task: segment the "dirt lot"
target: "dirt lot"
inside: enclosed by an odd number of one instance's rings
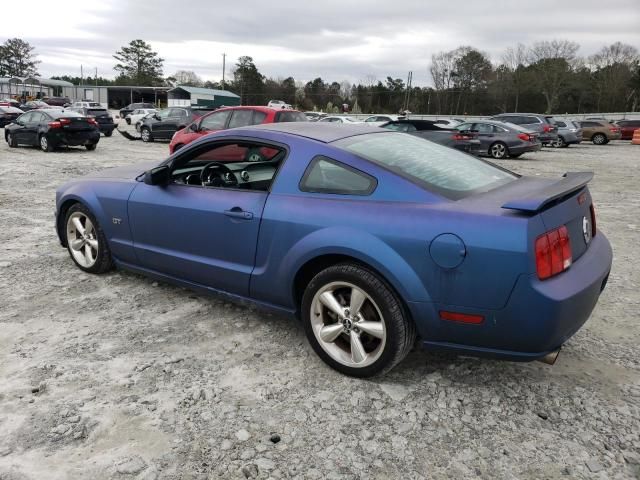
[[[612,242],[615,258],[609,284],[588,324],[566,345],[556,365],[521,364],[439,355],[416,350],[389,375],[366,382],[344,377],[324,366],[307,344],[300,324],[119,271],[96,277],[79,272],[58,242],[53,228],[54,190],[68,179],[108,167],[161,158],[168,152],[167,144],[130,142],[117,135],[102,139],[95,153],[78,148],[47,154],[32,148],[10,149],[2,140],[0,155],[0,479],[98,479],[339,478],[354,479],[423,478],[637,478],[640,474],[640,241],[639,147],[620,142],[598,147],[588,143],[562,150],[547,149],[503,164],[519,173],[557,176],[567,171],[592,170],[597,174],[590,187],[596,202],[598,225]]]

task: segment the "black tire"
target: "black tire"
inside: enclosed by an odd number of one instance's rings
[[[125,118],[126,123],[129,125],[131,125],[131,119],[129,118]]]
[[[107,137],[111,137],[113,133],[113,130],[108,131],[104,132],[104,136]]]
[[[141,137],[143,142],[148,143],[153,142],[154,140],[151,131],[148,127],[142,126],[140,129]]]
[[[559,135],[557,141],[553,142],[552,145],[553,147],[560,148],[565,148],[568,146],[565,140],[562,136]]]
[[[597,133],[593,135],[591,139],[593,144],[598,145],[604,145],[609,142],[608,141],[607,136],[601,133]]]
[[[76,203],[67,210],[63,227],[63,233],[70,256],[78,268],[88,273],[99,274],[104,273],[112,269],[114,266],[109,247],[106,237],[102,229],[97,220],[90,210],[82,204]],[[98,242],[97,257],[95,262],[91,267],[87,268],[77,262],[71,250],[70,239],[68,238],[67,225],[71,216],[76,212],[80,212],[90,219],[94,226]]]
[[[509,157],[512,158],[519,158],[522,154],[523,156],[523,153],[520,153],[516,154],[509,154]]]
[[[38,144],[40,149],[45,152],[51,152],[55,149],[51,143],[46,136],[47,135],[40,135],[38,138]]]
[[[14,148],[18,147],[18,144],[15,138],[15,136],[10,133],[7,133],[6,136],[6,140],[10,148]]]
[[[489,148],[489,154],[492,158],[497,159],[503,159],[509,157],[509,151],[507,145],[502,142],[494,142]]]
[[[97,146],[97,143],[92,143],[94,144],[89,144],[85,145],[85,147],[88,151],[92,151],[96,150]]]
[[[306,287],[301,303],[302,319],[306,335],[313,349],[324,362],[337,371],[350,376],[364,378],[386,373],[403,360],[412,348],[416,338],[416,332],[414,323],[408,316],[402,303],[394,292],[381,277],[365,267],[355,263],[344,263],[329,267],[316,275]],[[317,292],[332,282],[347,282],[366,292],[380,309],[386,332],[385,343],[377,360],[363,367],[353,367],[345,365],[335,360],[323,349],[314,332],[311,320],[312,303]]]

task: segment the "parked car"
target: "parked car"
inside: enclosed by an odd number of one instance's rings
[[[583,134],[581,126],[576,122],[565,120],[554,120],[553,120],[558,129],[558,139],[550,145],[560,148],[565,148],[572,144],[577,144],[581,143]]]
[[[104,108],[101,103],[93,101],[75,101],[77,102],[73,102],[70,106],[72,108],[100,108],[100,109]]]
[[[400,119],[382,124],[381,127],[390,130],[404,132],[429,140],[442,145],[475,155],[480,155],[480,143],[477,132],[461,132],[451,129],[445,129],[429,120],[405,119]]]
[[[10,98],[2,98],[4,99],[0,99],[0,106],[6,106],[10,107],[19,108],[20,106],[20,102],[14,99]]]
[[[552,117],[537,114],[521,113],[507,113],[493,116],[490,120],[496,120],[507,123],[518,125],[528,130],[533,131],[538,133],[538,138],[543,145],[550,145],[557,141],[557,134],[558,128],[553,122]]]
[[[210,112],[212,109],[205,109],[189,107],[171,107],[166,109],[160,110],[153,114],[145,116],[141,121],[140,128],[141,139],[145,142],[152,142],[155,140],[170,140],[177,131],[184,128],[198,118]]]
[[[176,132],[171,141],[169,148],[172,153],[203,136],[220,130],[260,124],[290,122],[306,122],[308,118],[302,113],[295,110],[285,110],[268,107],[256,106],[241,106],[237,107],[227,107],[221,108],[198,119],[183,129]]]
[[[434,124],[438,125],[444,128],[454,128],[463,123],[463,121],[456,119],[438,119],[434,121]]]
[[[351,117],[343,115],[330,115],[320,119],[318,122],[339,123],[347,123],[351,124],[356,123],[364,123]]]
[[[113,117],[109,114],[108,110],[100,106],[101,107],[71,107],[66,110],[71,111],[75,111],[85,116],[94,118],[98,125],[99,130],[107,137],[110,137],[117,125],[114,122]]]
[[[154,108],[146,108],[142,109],[135,109],[130,113],[126,115],[125,120],[128,125],[136,125],[138,121],[144,117],[149,114],[153,114],[158,112],[158,110]]]
[[[596,229],[593,202],[587,185],[593,173],[570,173],[558,178],[523,177],[465,154],[410,135],[362,125],[327,125],[323,123],[289,122],[231,129],[201,138],[162,161],[111,169],[65,184],[56,191],[56,232],[75,265],[85,273],[104,273],[116,266],[203,292],[224,293],[233,299],[250,301],[300,320],[310,343],[323,362],[345,374],[363,378],[391,370],[414,347],[417,333],[424,347],[510,360],[554,362],[562,345],[586,322],[606,284],[613,255],[606,236]],[[246,161],[255,149],[271,152],[259,161]],[[242,153],[236,161],[224,163],[230,148]]]
[[[135,129],[138,133],[139,132],[143,122],[146,118],[150,118],[154,117],[157,113],[157,111],[155,112],[144,115],[138,120],[135,123]]]
[[[640,120],[621,120],[616,122],[616,125],[621,129],[621,135],[620,139],[625,140],[631,140],[636,129],[640,129]]]
[[[479,121],[469,122],[458,125],[455,129],[461,132],[477,132],[481,144],[480,149],[480,154],[490,156],[495,159],[503,159],[508,157],[517,158],[525,153],[530,152],[539,151],[542,145],[536,132],[521,127],[517,125],[496,121],[487,120]]]
[[[621,128],[608,122],[605,120],[587,120],[579,122],[583,132],[583,138],[590,139],[594,145],[604,145],[608,143],[612,140],[617,140],[621,138]]]
[[[66,107],[71,105],[72,103],[69,97],[57,97],[53,96],[55,97],[47,97],[43,98],[43,102],[49,104],[47,105],[53,106]]]
[[[318,112],[306,111],[308,112],[304,112],[304,114],[307,118],[308,120],[313,122],[318,120],[327,116],[327,114],[323,112]]]
[[[24,113],[13,122],[5,127],[5,139],[9,146],[13,148],[22,145],[28,145],[39,146],[44,152],[50,152],[60,146],[85,146],[87,150],[95,150],[100,138],[100,133],[96,119],[86,117],[76,112],[52,108],[45,110],[36,110]]]
[[[119,114],[120,118],[126,118],[126,115],[137,109],[153,109],[156,107],[154,104],[141,102],[142,103],[132,103],[121,109],[120,108]]]
[[[278,109],[292,109],[292,106],[281,100],[270,100],[267,106],[271,108]]]
[[[396,121],[400,119],[405,118],[404,116],[394,115],[374,115],[367,117],[364,121],[365,124],[373,126],[381,126],[389,122]]]
[[[0,106],[0,127],[4,127],[13,121],[24,112],[21,109],[9,106]]]
[[[38,100],[39,101],[29,101],[22,104],[21,104],[19,108],[25,112],[28,111],[36,109],[44,109],[55,108],[43,102]]]

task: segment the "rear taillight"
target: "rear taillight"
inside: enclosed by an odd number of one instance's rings
[[[597,231],[596,226],[596,222],[595,209],[593,204],[590,205],[591,222],[592,238],[595,237]]]
[[[457,140],[471,140],[473,137],[471,135],[459,134],[454,134],[452,138],[452,139]]]
[[[56,129],[56,128],[60,128],[63,126],[71,124],[71,120],[67,118],[62,118],[48,123],[49,128]]]
[[[550,132],[552,131],[552,127],[549,125],[543,125],[543,132],[546,133]]]
[[[621,130],[619,128],[615,127],[610,127],[610,131],[613,133],[617,133]]]
[[[95,118],[88,118],[87,120],[89,124],[95,125],[99,125],[98,124]]]
[[[530,135],[523,133],[521,133],[517,135],[518,138],[524,141],[529,141],[531,140]]]
[[[567,229],[564,225],[540,236],[536,239],[535,244],[536,268],[539,279],[543,280],[562,272],[570,267],[572,260],[571,247]]]

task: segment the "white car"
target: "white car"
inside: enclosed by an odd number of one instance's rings
[[[134,109],[131,113],[126,115],[125,120],[127,124],[132,125],[130,124],[136,125],[138,121],[147,115],[151,113],[156,113],[158,109]]]
[[[438,119],[433,123],[438,127],[447,129],[451,129],[456,127],[464,122],[458,119],[442,118],[444,119]]]
[[[344,123],[364,123],[347,116],[339,115],[330,115],[332,116],[327,116],[319,120],[318,122]]]
[[[82,101],[76,101],[78,102],[74,102],[71,106],[73,108],[103,108],[102,104],[98,102]]]
[[[267,106],[271,108],[280,109],[292,109],[292,106],[281,100],[270,100]]]
[[[404,119],[406,116],[396,115],[372,115],[364,120],[364,124],[365,123],[372,126],[380,126],[390,121],[396,121],[400,119]]]

